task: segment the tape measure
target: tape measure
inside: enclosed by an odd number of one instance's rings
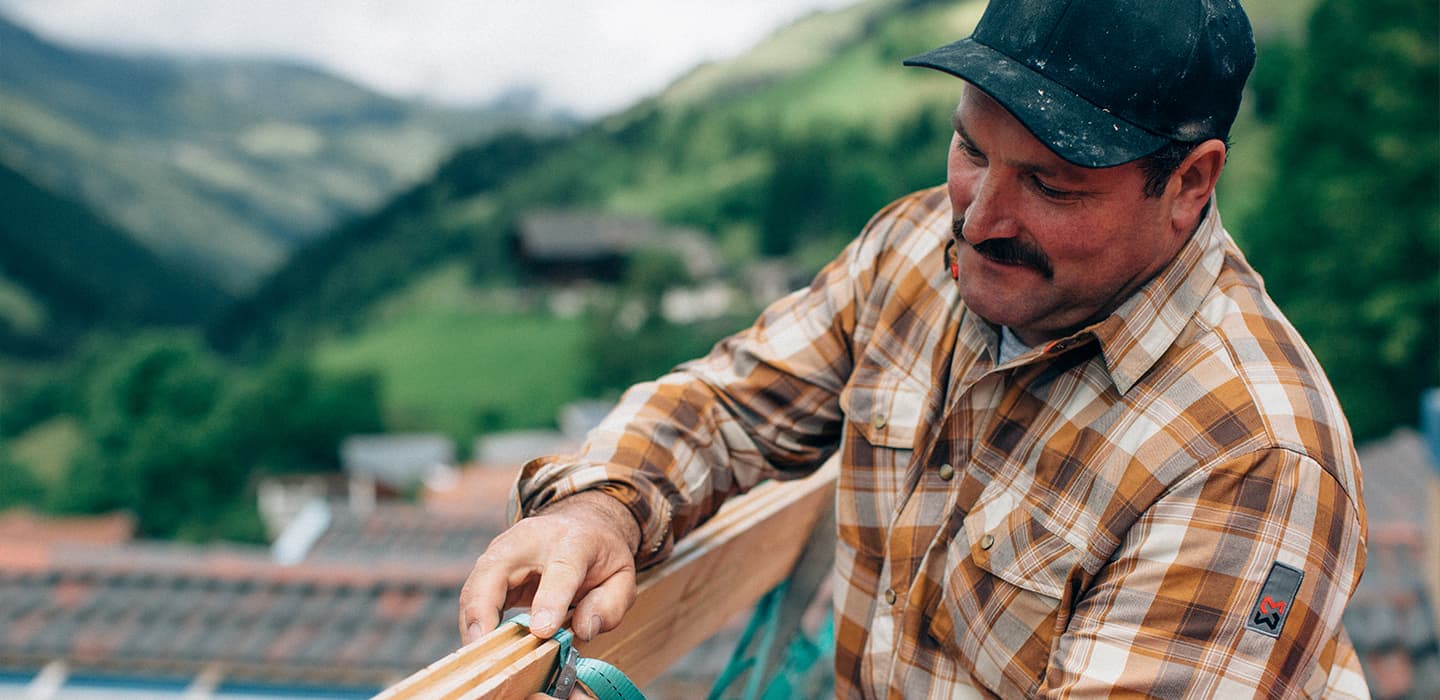
[[[598,659],[581,658],[573,645],[573,634],[569,629],[559,628],[551,638],[560,645],[559,655],[560,665],[546,692],[553,697],[568,699],[575,683],[579,683],[599,700],[645,700],[639,689],[624,673],[614,666]],[[531,617],[527,614],[520,614],[505,621],[529,628]]]

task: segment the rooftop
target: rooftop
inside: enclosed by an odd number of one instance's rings
[[[223,668],[222,688],[239,683],[280,683],[295,688],[381,688],[459,647],[454,604],[475,557],[504,525],[504,499],[514,472],[499,474],[467,490],[466,505],[444,509],[382,501],[363,516],[338,503],[330,503],[328,525],[298,564],[277,564],[268,546],[196,545],[128,540],[133,526],[125,516],[68,521],[18,514],[0,515],[0,672],[27,678],[60,661],[72,677],[197,679]]]
[[[1427,590],[1427,576],[1435,576],[1435,533],[1428,520],[1437,514],[1436,496],[1440,491],[1423,437],[1409,428],[1396,431],[1390,437],[1361,446],[1359,452],[1363,473],[1366,509],[1369,519],[1367,568],[1344,614],[1344,624],[1358,652],[1376,698],[1440,698],[1440,648],[1437,644],[1437,619],[1432,590]]]
[[[453,605],[469,564],[432,561],[422,567],[396,562],[274,564],[264,548],[199,548],[180,545],[129,544],[113,547],[56,546],[46,561],[0,567],[0,668],[38,668],[58,658],[79,669],[174,676],[195,676],[214,663],[223,664],[230,679],[307,681],[318,684],[383,685],[455,649],[459,643]]]

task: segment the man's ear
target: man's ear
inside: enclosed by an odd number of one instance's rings
[[[1212,195],[1226,160],[1227,148],[1223,141],[1212,138],[1196,146],[1171,176],[1167,186],[1168,193],[1172,196],[1171,215],[1173,228],[1184,235],[1194,231]]]

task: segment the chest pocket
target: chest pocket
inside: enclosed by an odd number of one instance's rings
[[[1044,525],[1028,502],[1003,493],[971,510],[947,547],[947,566],[940,600],[930,619],[930,632],[934,639],[984,686],[1003,697],[1032,696],[1040,684],[1059,633],[1067,626],[1074,596],[1084,579],[1080,551]]]
[[[839,538],[860,553],[873,557],[883,556],[885,531],[894,517],[906,471],[912,458],[925,400],[925,393],[902,377],[883,374],[858,374],[839,396],[846,419],[842,448],[843,465],[837,495],[837,521]]]

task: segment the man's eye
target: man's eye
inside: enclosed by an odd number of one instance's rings
[[[960,148],[967,158],[977,163],[984,163],[986,159],[984,154],[968,142],[962,140],[958,142]]]
[[[1055,199],[1068,199],[1072,197],[1073,193],[1069,191],[1052,188],[1047,185],[1038,177],[1032,176],[1031,179],[1032,184],[1037,191],[1044,196]]]

